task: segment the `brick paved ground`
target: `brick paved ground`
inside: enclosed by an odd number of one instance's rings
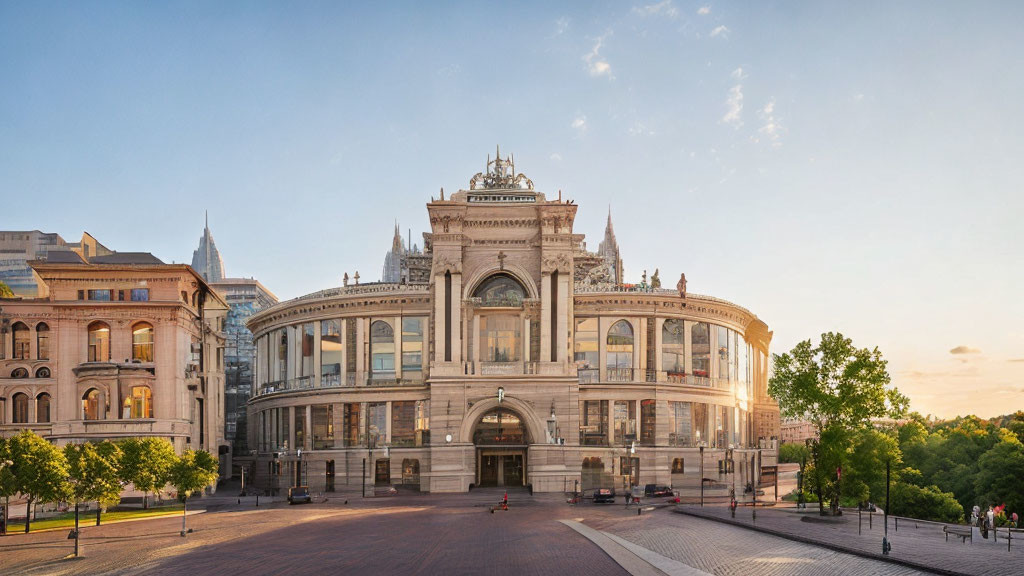
[[[557,520],[580,519],[588,526],[608,532],[667,557],[714,574],[861,574],[900,575],[914,573],[902,567],[839,553],[661,509],[638,516],[635,509],[616,505],[566,505],[562,496],[510,494],[511,511],[489,514],[487,506],[501,497],[499,493],[475,491],[468,495],[412,495],[364,500],[351,497],[348,506],[340,498],[312,505],[291,507],[278,503],[256,509],[250,504],[240,507],[227,498],[205,501],[220,504],[187,520],[196,531],[186,538],[179,537],[180,517],[84,528],[85,558],[74,560],[61,559],[71,551],[72,542],[65,539],[66,531],[0,537],[0,574],[163,574],[196,576],[202,574],[398,574],[554,574],[620,575],[626,572],[600,548]]]
[[[897,531],[894,519],[890,517],[888,534],[892,547],[889,557],[938,572],[959,574],[1012,575],[1024,574],[1024,538],[1019,542],[1013,541],[1008,552],[1006,540],[1001,536],[999,540],[975,538],[973,542],[964,543],[951,535],[947,543],[940,524],[901,520]],[[862,518],[861,533],[858,535],[858,514],[849,512],[840,518],[821,518],[815,508],[800,512],[794,508],[758,509],[756,521],[756,529],[878,558],[882,557],[881,551],[884,528],[883,516],[875,514],[870,529],[867,514]],[[752,508],[738,508],[734,521],[726,507],[687,507],[679,509],[687,514],[729,521],[747,527],[754,526],[752,519]]]

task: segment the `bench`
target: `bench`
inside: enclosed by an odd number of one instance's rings
[[[942,527],[944,532],[946,541],[948,542],[948,536],[952,534],[957,537],[961,537],[962,543],[965,543],[968,538],[970,538],[973,545],[973,526],[953,526],[947,525]]]

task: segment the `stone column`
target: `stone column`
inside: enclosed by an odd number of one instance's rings
[[[646,328],[645,319],[639,317],[629,318],[633,326],[634,332],[633,363],[633,382],[641,382],[645,380],[643,369],[645,362],[642,361],[645,354]]]
[[[550,354],[551,346],[552,330],[558,327],[551,327],[551,278],[550,273],[543,273],[541,280],[541,317],[540,328],[541,332],[540,337],[540,361],[545,362],[549,362],[554,361]]]
[[[356,323],[356,376],[356,385],[363,385],[366,371],[365,360],[366,356],[365,347],[365,332],[366,318],[360,318],[353,319]]]
[[[434,291],[434,350],[435,354],[434,361],[438,363],[444,362],[446,349],[445,334],[445,327],[448,320],[445,316],[445,287],[444,274],[435,276]]]
[[[523,339],[522,344],[522,357],[524,362],[527,363],[536,361],[536,359],[530,357],[530,349],[531,351],[530,342],[531,337],[530,330],[530,319],[528,314],[524,313],[522,318],[523,326],[522,334]]]
[[[611,325],[611,321],[604,316],[598,316],[598,333],[599,357],[598,361],[599,369],[599,382],[606,382],[607,342],[607,333]]]
[[[348,367],[347,358],[348,349],[347,342],[348,335],[347,326],[349,319],[343,318],[340,323],[341,362],[340,379],[340,385],[345,386],[347,382]]]
[[[692,374],[693,369],[692,360],[693,350],[692,352],[691,329],[694,323],[691,321],[687,321],[683,320],[684,332],[683,338],[684,344],[684,371],[688,374]]]
[[[655,339],[654,343],[655,349],[654,357],[655,359],[655,367],[648,366],[648,369],[655,370],[656,374],[664,370],[663,361],[661,352],[663,344],[663,334],[662,332],[665,320],[664,318],[654,318],[655,326]]]
[[[344,409],[344,403],[334,403],[333,405],[331,417],[334,435],[333,446],[335,448],[340,448],[344,447],[344,443],[345,431],[343,419]]]
[[[312,429],[313,431],[311,405],[310,403],[305,406],[305,424],[303,450],[312,450]]]
[[[396,379],[402,379],[402,320],[401,316],[396,316],[392,319],[394,320],[395,346],[394,358],[395,372]]]
[[[452,345],[451,356],[452,362],[459,363],[463,361],[462,354],[462,332],[460,320],[462,316],[461,306],[462,298],[462,277],[461,273],[452,273],[451,278],[452,287],[451,294],[452,299],[451,306],[451,315],[448,321],[451,322]]]
[[[557,295],[558,299],[557,306],[557,317],[556,321],[557,325],[553,327],[556,331],[555,342],[556,340],[556,357],[552,360],[561,364],[565,365],[568,345],[568,321],[569,299],[569,282],[571,278],[571,273],[559,273],[558,278]]]
[[[320,388],[322,384],[322,367],[321,346],[322,332],[321,321],[314,322],[313,363],[313,376],[312,383],[315,388]]]
[[[386,422],[385,429],[385,443],[390,445],[391,441],[392,433],[392,402],[388,401],[386,404],[386,411],[385,418]]]
[[[469,337],[473,344],[472,347],[472,357],[468,359],[472,364],[473,369],[471,373],[480,374],[480,318],[478,314],[473,313],[472,318],[472,332]]]
[[[291,405],[288,409],[289,430],[288,441],[289,450],[294,450],[298,448],[296,445],[296,428],[295,407]]]

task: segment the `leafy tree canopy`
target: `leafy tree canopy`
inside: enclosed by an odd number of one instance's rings
[[[10,287],[4,282],[0,280],[0,298],[15,298],[15,295]]]
[[[108,502],[118,500],[121,489],[118,471],[116,446],[110,443],[102,450],[91,442],[82,444],[69,444],[64,447],[64,454],[68,462],[69,480],[66,492],[69,500],[76,503],[87,501],[99,501]]]
[[[171,470],[171,483],[177,490],[182,501],[188,498],[194,493],[202,490],[216,482],[219,474],[219,461],[208,452],[202,450],[196,451],[187,448],[175,461]]]

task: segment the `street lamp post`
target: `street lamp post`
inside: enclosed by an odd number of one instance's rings
[[[700,460],[699,464],[700,476],[699,480],[700,482],[700,506],[703,507],[704,505],[704,447],[702,444],[699,448]]]

